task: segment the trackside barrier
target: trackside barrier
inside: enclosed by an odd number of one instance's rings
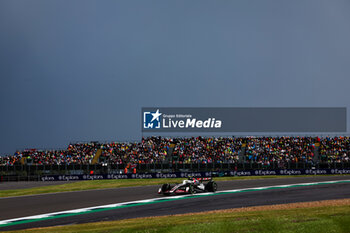
[[[273,162],[269,164],[265,164],[254,162],[246,162],[242,163],[232,162],[196,163],[179,163],[176,162],[172,163],[159,163],[139,164],[135,164],[137,171],[146,173],[155,172],[151,170],[171,170],[175,173],[184,169],[189,169],[192,171],[198,171],[202,172],[216,170],[249,170],[262,169],[266,170],[287,169],[309,169],[313,168],[320,169],[346,169],[350,168],[350,162],[324,162],[320,163],[304,162]],[[89,171],[93,170],[102,174],[105,173],[111,173],[110,170],[120,170],[125,168],[128,164],[113,164],[107,163],[105,164],[72,164],[50,165],[26,164],[28,165],[0,165],[0,175],[7,175],[11,174],[22,175],[25,173],[27,175],[36,175],[41,174],[54,175],[67,174],[71,175],[72,172],[77,171],[84,171],[88,173]]]
[[[3,182],[10,182],[27,181],[41,181],[41,176],[38,175],[34,176],[26,176],[10,175],[5,175],[0,177],[0,183]]]
[[[213,177],[236,176],[256,176],[279,175],[333,175],[350,174],[350,168],[348,169],[288,169],[266,170],[257,170],[235,171],[213,172],[184,172],[162,173],[149,173],[127,174],[111,174],[89,175],[47,175],[41,177],[41,181],[60,181],[83,180],[91,180],[114,179],[139,179],[162,178],[183,178],[191,176],[196,177]]]
[[[318,163],[290,162],[274,162],[267,165],[259,163],[250,162],[240,163],[221,162],[205,163],[180,163],[174,162],[172,163],[161,163],[139,164],[133,164],[132,166],[136,168],[137,174],[177,174],[183,172],[205,173],[210,172],[214,173],[220,171],[220,174],[231,174],[233,171],[236,174],[244,174],[253,171],[254,175],[256,170],[261,175],[270,173],[283,175],[276,172],[285,170],[292,171],[322,171],[315,173],[320,174],[325,171],[344,171],[345,174],[350,167],[350,162],[322,162]],[[41,180],[41,177],[55,176],[59,177],[66,176],[76,177],[90,175],[119,174],[123,173],[124,169],[128,164],[112,164],[106,163],[104,164],[73,164],[51,165],[38,165],[34,164],[20,165],[0,165],[0,176],[3,176],[3,181],[28,181]],[[82,180],[84,178],[78,178]]]

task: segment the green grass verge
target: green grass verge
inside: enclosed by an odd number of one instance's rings
[[[74,182],[58,185],[54,185],[23,189],[4,190],[0,190],[0,197],[7,197],[16,196],[31,195],[51,193],[61,192],[78,191],[84,190],[103,189],[124,187],[141,186],[156,185],[160,185],[164,183],[176,183],[181,182],[184,178],[162,178],[158,179],[136,179],[104,180],[100,180],[82,181]],[[258,179],[284,178],[297,177],[308,177],[307,175],[303,176],[263,176],[241,177],[218,177],[214,179],[217,181],[237,180]]]
[[[329,233],[334,232],[350,232],[350,205],[349,203],[339,206],[332,206],[332,204],[320,207],[302,208],[287,208],[267,210],[251,211],[218,211],[214,213],[204,213],[191,215],[171,216],[124,220],[118,221],[102,222],[76,225],[33,229],[15,232],[33,232],[44,233],[62,232],[66,233],[75,232],[121,232],[125,233],[138,232],[146,233],[153,232],[172,232],[176,233],[197,232],[276,232],[312,232],[316,233],[325,232]]]

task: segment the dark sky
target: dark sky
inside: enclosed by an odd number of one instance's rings
[[[34,148],[65,148],[70,141],[113,140],[141,140],[141,106],[178,107],[331,107],[349,107],[350,65],[350,1],[346,0],[272,0],[222,0],[216,1],[196,0],[190,1],[146,0],[78,0],[72,1],[50,0],[0,0],[0,106],[1,112],[0,133],[0,155],[14,153],[15,149]]]

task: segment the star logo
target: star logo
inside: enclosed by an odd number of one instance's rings
[[[159,121],[159,116],[163,115],[161,114],[163,113],[159,113],[159,109],[156,109],[158,110],[154,113],[151,113],[151,114],[153,117],[151,121],[152,122],[155,120]]]

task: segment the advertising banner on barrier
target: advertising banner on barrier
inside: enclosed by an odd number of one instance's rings
[[[162,178],[176,178],[199,177],[213,177],[236,176],[255,176],[278,175],[319,175],[350,174],[350,168],[346,169],[289,169],[267,170],[257,170],[235,171],[213,172],[185,172],[163,173],[150,173],[128,174],[112,174],[90,175],[52,175],[42,176],[41,179],[43,181],[59,181],[82,180],[91,180],[114,179],[139,179]]]
[[[142,109],[142,132],[199,132],[346,132],[346,108],[342,107],[338,108],[213,108],[170,108],[148,107]]]

